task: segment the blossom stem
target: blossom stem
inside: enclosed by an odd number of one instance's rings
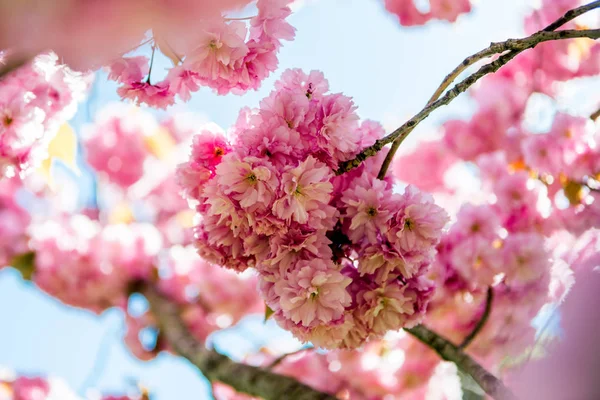
[[[470,375],[481,388],[490,396],[496,400],[516,400],[516,396],[504,385],[502,381],[488,371],[459,348],[443,337],[422,325],[419,325],[405,330],[426,345],[436,351],[441,358],[454,363],[464,372]]]
[[[466,348],[475,338],[484,327],[488,319],[490,314],[494,296],[494,292],[492,287],[490,286],[487,291],[484,313],[474,328],[471,332],[462,342],[458,347],[461,350]]]
[[[447,76],[431,98],[427,105],[417,114],[390,134],[376,141],[373,145],[366,148],[353,159],[340,163],[336,173],[340,175],[357,167],[366,159],[377,154],[388,144],[396,141],[401,142],[409,135],[416,126],[430,115],[436,109],[449,103],[460,94],[464,92],[477,81],[486,75],[495,72],[522,52],[535,47],[542,42],[575,38],[585,38],[596,39],[600,38],[600,29],[584,30],[572,30],[552,31],[578,16],[593,9],[600,7],[600,1],[596,1],[586,5],[569,11],[565,15],[543,30],[521,39],[509,39],[503,42],[492,43],[489,47],[467,58],[454,70]],[[480,69],[457,84],[450,90],[440,97],[444,90],[449,87],[459,75],[463,71],[469,66],[480,60],[501,53],[505,53],[489,64],[483,65]],[[398,143],[388,154],[382,166],[379,176],[384,176],[399,145]]]
[[[149,68],[148,72],[148,76],[146,82],[149,84],[151,84],[151,74],[154,61],[155,52],[156,48],[156,44],[153,44],[152,46],[152,50]]]
[[[166,299],[152,286],[145,286],[141,291],[148,301],[153,312],[157,319],[159,327],[174,351],[187,359],[201,371],[209,381],[213,382],[217,381],[229,385],[240,392],[270,400],[289,398],[301,400],[336,400],[335,396],[317,391],[299,382],[293,378],[273,373],[266,369],[235,362],[223,355],[207,348],[193,337],[181,319],[177,305]]]

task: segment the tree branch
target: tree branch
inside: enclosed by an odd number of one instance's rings
[[[595,112],[590,115],[590,119],[593,119],[591,120],[596,121],[599,117],[600,119],[600,107],[599,109],[595,111]]]
[[[499,379],[489,372],[469,356],[449,341],[441,336],[422,325],[405,330],[426,345],[438,353],[442,359],[455,363],[459,369],[470,375],[481,388],[490,396],[496,400],[516,400],[516,396]]]
[[[475,338],[485,325],[489,317],[491,310],[494,294],[492,286],[488,287],[486,300],[484,312],[477,324],[471,332],[462,342],[458,347],[458,349],[465,349]]]
[[[400,127],[385,137],[376,141],[372,146],[366,148],[353,159],[340,163],[336,174],[340,175],[357,167],[366,159],[377,154],[386,145],[395,141],[403,141],[417,125],[429,116],[436,109],[451,102],[455,97],[464,92],[471,86],[485,75],[495,72],[523,51],[536,47],[540,43],[548,41],[578,38],[585,38],[596,39],[600,38],[600,28],[591,30],[565,30],[553,32],[541,31],[527,37],[519,39],[510,39],[503,42],[493,43],[487,48],[463,61],[464,69],[460,66],[449,74],[432,97],[433,100],[442,93],[466,67],[481,59],[491,55],[507,52],[492,62],[483,66],[477,71],[457,84],[442,97],[435,101],[431,101],[417,114]],[[384,176],[399,143],[387,156],[379,176]],[[585,10],[577,15],[594,8],[600,7],[600,3],[598,1],[583,7]],[[565,20],[564,16],[559,20]]]
[[[439,98],[442,94],[454,81],[461,73],[476,62],[496,54],[502,53],[507,51],[504,41],[499,43],[493,43],[487,48],[473,55],[468,57],[451,72],[447,75],[427,103],[427,106],[430,105]],[[577,17],[589,11],[600,7],[600,1],[596,1],[591,3],[569,11],[562,17],[538,33],[553,31]],[[410,134],[414,128],[406,131],[406,135],[394,141],[384,161],[378,174],[378,179],[384,179],[393,158],[404,138]]]
[[[501,53],[507,50],[502,45],[502,43],[492,43],[489,47],[468,57],[451,72],[446,76],[436,91],[429,100],[428,105],[438,99],[441,95],[458,76],[465,70],[476,62],[489,57],[495,54]],[[583,14],[596,8],[600,8],[600,0],[569,11],[562,17],[542,30],[548,32],[555,30],[570,21]]]
[[[597,8],[600,8],[600,1],[595,1],[590,3],[568,11],[560,18],[554,22],[542,30],[544,31],[553,31],[570,21],[585,13]]]
[[[181,320],[178,307],[160,294],[155,288],[148,286],[143,288],[141,292],[147,299],[154,314],[158,321],[159,327],[169,343],[176,352],[187,359],[199,369],[211,382],[218,381],[231,386],[238,391],[254,396],[262,397],[267,400],[277,400],[286,398],[301,400],[335,400],[336,397],[325,393],[319,392],[289,377],[273,373],[265,369],[235,362],[227,357],[207,348],[195,339]]]

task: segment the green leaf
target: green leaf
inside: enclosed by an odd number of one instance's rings
[[[269,318],[274,314],[274,312],[270,307],[265,304],[265,309],[264,322],[266,323]]]
[[[21,274],[25,280],[30,280],[34,272],[35,267],[34,263],[35,257],[35,252],[29,252],[15,256],[10,262],[9,265],[18,270]]]

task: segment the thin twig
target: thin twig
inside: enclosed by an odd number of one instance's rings
[[[376,141],[373,145],[362,150],[354,159],[340,163],[336,174],[340,175],[357,167],[366,159],[375,155],[388,144],[396,140],[404,140],[413,129],[436,109],[449,103],[460,94],[464,92],[476,82],[486,75],[495,72],[523,51],[533,48],[542,42],[575,38],[585,38],[596,39],[600,38],[600,28],[591,30],[567,30],[552,32],[542,31],[525,38],[517,39],[510,39],[504,42],[492,44],[504,48],[508,53],[502,55],[491,63],[484,65],[477,71],[456,85],[439,99],[423,108],[420,112],[390,134]]]
[[[460,74],[470,66],[481,60],[489,57],[495,54],[499,54],[511,50],[506,48],[504,41],[497,43],[492,43],[489,47],[478,52],[468,57],[451,72],[445,78],[429,100],[426,106],[430,105],[437,100],[448,87],[457,79]],[[569,11],[564,15],[538,33],[553,31],[575,18],[593,9],[600,7],[600,1],[596,1],[591,3]],[[384,179],[391,163],[400,145],[403,141],[405,137],[413,131],[414,127],[406,132],[406,136],[399,138],[395,140],[386,156],[378,174],[378,179]]]
[[[590,11],[597,8],[600,8],[600,1],[595,1],[585,5],[568,11],[560,18],[542,30],[546,31],[553,31],[581,15]]]
[[[436,351],[442,359],[455,363],[459,369],[470,375],[479,386],[490,396],[496,400],[516,400],[515,395],[504,385],[502,381],[489,372],[469,356],[448,340],[422,325],[405,330],[426,345]]]
[[[489,47],[468,57],[450,73],[445,78],[431,98],[428,103],[435,101],[463,71],[476,62],[502,52],[507,51],[502,46],[498,46],[502,43],[492,43]],[[564,16],[554,22],[543,29],[545,32],[553,31],[570,21],[583,14],[596,8],[600,8],[600,0],[566,12]]]
[[[149,68],[148,75],[146,82],[149,84],[151,84],[151,74],[153,66],[155,53],[156,47],[157,47],[155,42],[152,46],[152,50]]]
[[[335,396],[320,392],[289,377],[272,373],[266,369],[235,362],[223,355],[207,348],[201,343],[195,339],[181,319],[177,305],[164,298],[154,287],[146,286],[141,291],[147,299],[154,314],[158,321],[159,328],[175,352],[184,357],[197,367],[206,377],[211,382],[218,381],[228,385],[240,392],[270,400],[277,400],[286,398],[301,400],[336,400]]]
[[[484,313],[474,328],[469,335],[467,335],[460,345],[457,347],[462,350],[466,348],[476,337],[485,325],[489,317],[491,310],[494,295],[493,288],[490,286],[487,291]]]
[[[595,111],[595,112],[590,115],[590,119],[593,119],[591,120],[596,121],[599,117],[600,119],[600,107],[599,109]]]
[[[277,358],[266,367],[266,369],[270,371],[278,365],[288,357],[291,356],[307,351],[314,350],[314,347],[304,347],[295,351],[283,354]]]
[[[404,137],[396,139],[392,144],[389,151],[386,156],[378,173],[377,178],[382,181],[385,177],[393,159],[399,147],[407,136],[411,133],[414,128],[411,128]]]

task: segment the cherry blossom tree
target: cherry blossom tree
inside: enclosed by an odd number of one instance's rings
[[[580,363],[593,371],[600,358],[586,318],[594,319],[600,260],[600,109],[584,116],[560,109],[560,92],[566,83],[600,75],[600,29],[578,23],[583,15],[600,25],[600,1],[542,0],[523,23],[527,36],[492,43],[451,70],[421,110],[389,134],[379,122],[361,119],[351,96],[331,92],[326,76],[320,71],[277,70],[279,49],[294,37],[289,0],[105,2],[62,0],[46,4],[34,1],[0,3],[0,268],[15,268],[36,287],[65,304],[99,314],[113,307],[123,312],[126,328],[124,342],[134,356],[147,363],[163,351],[188,359],[210,382],[216,399],[451,399],[450,387],[459,380],[463,397],[504,399],[527,398],[597,398],[600,394],[593,375],[576,366]],[[240,95],[258,88],[272,72],[279,78],[257,108],[243,108],[235,124],[224,130],[214,124],[190,121],[176,111],[161,119],[138,104],[165,109],[206,86],[219,95]],[[294,336],[304,346],[294,353],[278,353],[264,348],[237,362],[209,346],[211,334],[233,326],[250,314],[260,314]],[[105,205],[74,210],[63,207],[53,179],[53,158],[93,169]],[[423,25],[432,20],[456,21],[478,5],[468,0],[429,0],[427,7],[413,0],[386,0],[382,6],[403,26]],[[79,137],[85,160],[75,162],[76,136],[67,123],[85,97],[99,68],[120,85],[116,92],[125,101],[103,108]],[[0,400],[81,399],[55,378],[1,373]],[[445,120],[437,133],[408,150],[400,146],[424,119],[461,95],[470,97],[476,110],[469,118]],[[543,326],[535,328],[531,321],[552,306],[563,310],[567,336],[556,344]],[[526,118],[533,100],[542,94],[558,108],[546,130],[534,131]],[[104,400],[150,399],[153,395],[141,387],[136,393],[119,396],[99,394],[89,397]],[[173,63],[160,78],[152,68],[159,54]],[[142,296],[150,306],[142,313],[131,312],[131,297]],[[477,183],[457,187],[452,181],[466,173]],[[143,331],[155,331],[156,341],[149,345],[140,338]],[[35,207],[18,200],[24,194],[45,207]],[[145,46],[152,55],[136,55]]]

